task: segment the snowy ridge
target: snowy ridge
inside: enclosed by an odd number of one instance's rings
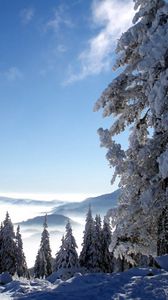
[[[168,297],[168,273],[162,270],[152,269],[145,269],[135,268],[122,273],[108,274],[96,273],[98,274],[88,274],[82,275],[78,273],[72,278],[66,281],[62,281],[58,278],[53,285],[48,280],[28,280],[24,279],[20,280],[16,279],[13,281],[0,288],[0,299],[27,300],[25,299],[34,300],[48,300],[52,299],[63,300],[115,300],[121,299],[154,300],[156,299],[161,300],[166,300]]]

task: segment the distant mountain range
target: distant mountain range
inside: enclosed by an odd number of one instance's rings
[[[95,197],[88,198],[80,202],[68,202],[57,200],[45,201],[47,200],[20,199],[5,197],[0,196],[0,205],[2,204],[20,206],[36,206],[40,207],[41,206],[52,207],[52,209],[51,214],[55,214],[64,215],[68,217],[74,215],[82,215],[86,213],[88,209],[89,205],[91,205],[92,210],[93,214],[105,214],[109,209],[117,206],[117,200],[120,194],[120,190],[119,189],[111,193],[102,195]]]
[[[47,216],[47,220],[48,226],[52,227],[61,226],[65,226],[68,220],[70,220],[70,221],[73,226],[77,226],[81,225],[72,220],[66,216],[53,213],[55,214],[50,214]],[[44,216],[39,216],[23,221],[16,224],[22,226],[27,227],[34,227],[34,228],[38,226],[42,227],[42,226],[44,222]]]
[[[117,206],[117,202],[120,195],[120,191],[119,189],[111,193],[102,195],[101,196],[93,197],[87,199],[81,202],[74,202],[68,203],[61,205],[58,206],[52,210],[52,213],[55,213],[63,215],[70,217],[77,216],[82,216],[87,213],[90,204],[91,206],[92,212],[95,216],[95,214],[105,215],[109,209],[113,208]]]
[[[86,214],[90,204],[92,211],[93,215],[98,214],[102,216],[106,214],[108,210],[112,208],[117,207],[117,201],[120,194],[120,190],[116,190],[115,192],[109,194],[105,194],[100,196],[88,198],[81,202],[73,202],[59,205],[53,209],[52,210],[50,214],[49,213],[47,218],[48,222],[48,226],[56,227],[59,226],[65,226],[69,218],[71,217],[70,221],[73,227],[74,226],[79,226],[80,224],[74,221],[73,222],[73,217],[85,217]],[[33,227],[42,226],[45,217],[40,215],[33,218],[28,219],[28,220],[17,223],[18,224],[25,227]],[[42,202],[44,207],[44,201],[39,201],[37,202]],[[35,202],[34,200],[33,203]]]
[[[21,205],[38,206],[45,206],[49,207],[50,206],[55,207],[53,206],[64,205],[62,204],[66,202],[64,202],[59,200],[50,200],[52,201],[40,200],[24,199],[20,199],[5,197],[0,196],[0,205],[2,204],[17,205]]]
[[[113,191],[115,192],[95,197],[88,198],[80,202],[74,202],[66,203],[62,201],[57,200],[47,201],[39,200],[21,199],[17,199],[6,197],[0,197],[0,205],[2,204],[11,205],[15,205],[17,210],[17,206],[30,206],[47,207],[52,209],[48,215],[48,225],[54,227],[61,226],[65,226],[65,225],[70,217],[72,226],[79,226],[80,224],[74,221],[73,218],[74,217],[84,218],[87,212],[90,204],[92,211],[93,215],[98,214],[102,216],[106,214],[109,209],[117,207],[117,201],[120,195],[120,190]],[[42,226],[44,221],[44,215],[40,215],[37,216],[18,223],[16,223],[20,225],[29,228],[33,227]]]

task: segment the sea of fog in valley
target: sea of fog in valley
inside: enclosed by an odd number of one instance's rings
[[[110,194],[103,195],[86,199],[80,202],[68,202],[56,200],[49,201],[45,201],[24,199],[20,199],[0,197],[0,222],[4,221],[7,210],[8,211],[14,226],[15,231],[18,223],[20,226],[23,242],[24,251],[26,256],[28,267],[32,267],[34,265],[35,259],[40,243],[41,234],[43,227],[44,216],[47,212],[48,218],[48,230],[50,234],[50,241],[53,258],[61,245],[61,239],[65,231],[65,226],[69,217],[78,247],[78,253],[81,249],[86,214],[90,204],[94,215],[99,214],[103,217],[111,207],[115,207],[117,202],[119,191],[117,191]]]

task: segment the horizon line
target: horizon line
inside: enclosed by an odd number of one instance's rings
[[[23,199],[40,201],[50,201],[54,200],[72,202],[79,202],[86,199],[91,197],[95,197],[101,195],[98,193],[37,193],[32,193],[14,192],[0,192],[0,197],[4,197],[16,199]]]

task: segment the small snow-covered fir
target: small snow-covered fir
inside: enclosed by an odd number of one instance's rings
[[[79,265],[77,250],[77,245],[74,237],[73,234],[70,222],[69,220],[66,225],[66,229],[65,238],[63,235],[62,239],[62,243],[59,250],[56,255],[55,266],[55,270],[57,271],[61,269],[67,269],[65,270],[72,269],[76,269],[80,266]]]
[[[17,266],[16,271],[18,276],[21,277],[25,277],[29,276],[26,260],[25,255],[23,251],[23,244],[21,235],[20,230],[20,226],[17,227],[16,238],[16,247],[17,245],[16,254],[16,260]]]
[[[16,271],[16,267],[17,263],[16,259],[17,255],[17,247],[16,243],[14,230],[12,222],[8,213],[7,211],[6,216],[6,217],[1,227],[1,231],[0,236],[1,236],[0,251],[1,271],[0,273],[7,271],[12,275],[14,275]]]
[[[87,212],[85,227],[83,239],[82,248],[79,258],[80,266],[82,267],[86,267],[89,271],[93,270],[93,256],[94,246],[93,248],[94,242],[94,220],[92,216],[91,206],[90,208],[89,206],[88,214]]]
[[[43,278],[50,275],[52,272],[52,261],[51,250],[50,246],[49,233],[47,229],[48,225],[47,224],[47,216],[46,214],[43,226],[43,231],[41,236],[41,240],[40,247],[37,254],[34,269],[34,276],[38,278]]]

